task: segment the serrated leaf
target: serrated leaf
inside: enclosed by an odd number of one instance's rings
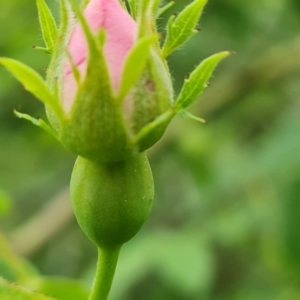
[[[36,0],[38,11],[39,16],[39,20],[44,40],[45,43],[50,53],[52,53],[56,44],[58,36],[58,30],[53,16],[49,8],[44,0]]]
[[[124,98],[140,77],[145,67],[147,61],[149,57],[150,48],[156,38],[152,37],[144,37],[138,41],[127,57],[123,71],[121,82],[117,98],[123,100]]]
[[[7,281],[2,278],[0,278],[0,299],[7,300],[53,300],[56,298],[45,296],[36,292],[28,290],[27,288],[24,288],[13,283],[8,283]]]
[[[194,29],[196,27],[203,10],[203,9],[207,2],[207,0],[195,0],[189,5],[177,16],[174,15],[170,17],[167,27],[167,35],[162,49],[162,53],[165,58],[170,54],[177,48],[187,41],[191,37],[198,31]]]
[[[46,85],[45,81],[43,79],[37,72],[26,65],[16,60],[8,58],[0,58],[0,63],[10,71],[13,75],[24,87],[24,89],[28,91],[45,104],[51,107],[54,111],[59,112],[59,107],[55,97],[52,94]]]
[[[23,119],[24,119],[30,122],[34,125],[39,127],[43,129],[54,137],[57,138],[57,134],[51,126],[49,125],[43,120],[39,118],[39,119],[34,118],[27,114],[24,114],[19,112],[15,110],[14,109],[14,113],[18,118]]]
[[[229,51],[224,51],[211,56],[202,61],[200,65],[193,71],[188,79],[186,79],[182,89],[175,103],[175,108],[179,110],[185,109],[195,101],[199,96],[205,88],[207,83],[218,63],[231,54]]]

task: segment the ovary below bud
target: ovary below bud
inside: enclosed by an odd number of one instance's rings
[[[147,158],[145,154],[144,153],[124,161],[106,164],[98,164],[80,157],[78,158],[73,171],[71,182],[71,197],[74,210],[77,219],[80,226],[84,232],[97,246],[106,248],[119,246],[131,239],[139,230],[147,218],[151,210],[154,193],[154,188],[152,174]]]

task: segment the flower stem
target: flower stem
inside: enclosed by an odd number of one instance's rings
[[[120,250],[120,246],[116,248],[98,248],[98,260],[96,274],[93,285],[89,300],[107,300],[110,290],[115,272],[116,267],[118,260]]]

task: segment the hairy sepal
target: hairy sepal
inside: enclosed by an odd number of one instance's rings
[[[57,134],[52,127],[43,120],[40,118],[37,119],[27,114],[21,113],[15,110],[14,109],[14,113],[18,118],[23,119],[28,121],[34,125],[41,128],[57,139],[58,139]]]
[[[48,106],[59,115],[63,114],[62,113],[61,108],[59,104],[57,99],[49,89],[46,84],[44,80],[36,71],[24,64],[16,60],[8,58],[0,58],[0,62],[6,69],[10,71],[15,78],[23,85],[24,89],[31,93],[33,95],[39,100],[43,102],[47,106]]]
[[[48,87],[58,100],[61,94],[61,84],[64,65],[63,62],[66,56],[66,51],[68,39],[71,33],[73,26],[72,27],[74,17],[73,16],[73,12],[69,3],[68,0],[60,0],[60,23],[58,31],[58,42],[52,55],[51,61],[47,72],[46,82]],[[47,116],[52,126],[56,131],[60,131],[61,127],[60,122],[56,113],[50,107],[46,107]]]
[[[57,42],[58,34],[58,30],[53,16],[49,8],[44,0],[36,0],[37,8],[38,8],[39,20],[43,36],[43,38],[49,52],[49,53],[53,53],[54,50]]]
[[[129,157],[136,153],[131,141],[125,125],[122,106],[114,95],[105,58],[103,52],[103,41],[92,33],[81,11],[75,2],[70,0],[72,6],[76,16],[84,31],[88,46],[89,51],[87,68],[85,78],[79,83],[75,100],[61,130],[61,140],[68,149],[82,156],[91,160],[103,163],[121,160]]]
[[[132,103],[131,128],[134,135],[138,134],[146,126],[154,121],[171,107],[173,103],[173,90],[171,77],[167,69],[156,48],[150,50],[150,58],[147,63],[146,67],[140,79],[131,92]],[[151,130],[146,130],[142,131],[149,134],[142,134],[139,138],[135,138],[135,141],[138,141],[138,146],[140,151],[144,151],[156,143],[162,136],[169,121],[159,123],[159,126],[153,126]]]
[[[185,81],[181,91],[175,103],[175,108],[178,110],[183,110],[192,104],[200,95],[207,85],[207,83],[216,67],[220,62],[232,53],[228,51],[224,51],[213,55],[209,57],[202,61],[198,67],[190,74],[189,78],[185,79]]]
[[[203,9],[207,2],[207,0],[195,0],[182,11],[178,16],[172,15],[169,20],[167,26],[167,34],[162,50],[162,54],[165,58],[171,54],[175,50],[183,44],[197,32],[196,27],[203,10]]]
[[[118,99],[123,100],[130,90],[138,81],[146,65],[147,61],[149,57],[150,49],[151,46],[155,40],[155,37],[151,36],[146,36],[148,37],[141,38],[136,44],[130,52],[125,62],[125,66],[124,66],[122,78],[120,86],[117,97]]]

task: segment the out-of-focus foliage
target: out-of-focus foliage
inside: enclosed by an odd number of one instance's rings
[[[259,0],[247,1],[225,0],[210,0],[200,21],[201,32],[192,38],[186,46],[170,56],[169,61],[177,93],[185,78],[203,58],[222,50],[232,50],[237,53],[222,64],[215,74],[210,87],[192,108],[192,113],[209,120],[206,126],[179,118],[174,121],[161,142],[149,152],[156,183],[156,199],[152,215],[142,230],[122,251],[111,299],[169,300],[241,300],[273,300],[300,299],[300,141],[298,137],[300,130],[300,58],[299,19],[300,5],[298,0]],[[96,260],[96,250],[79,229],[70,212],[70,207],[65,193],[55,196],[68,185],[74,157],[55,142],[53,138],[30,124],[15,118],[12,113],[14,109],[37,116],[44,116],[42,105],[30,96],[2,67],[0,73],[0,204],[1,228],[15,251],[30,261],[45,276],[67,276],[81,280],[90,287]],[[2,2],[0,13],[0,56],[12,57],[30,65],[42,73],[47,64],[47,55],[32,49],[33,45],[43,46],[34,1],[26,0]],[[9,280],[15,279],[25,283],[19,263],[35,277],[36,272],[13,254],[0,252],[0,274]],[[178,1],[158,22],[163,35],[167,15],[178,11],[191,1]],[[7,203],[8,198],[12,199],[9,214]],[[59,286],[53,281],[43,286]],[[12,260],[5,260],[3,255],[8,255]],[[47,1],[56,9],[55,2]]]

